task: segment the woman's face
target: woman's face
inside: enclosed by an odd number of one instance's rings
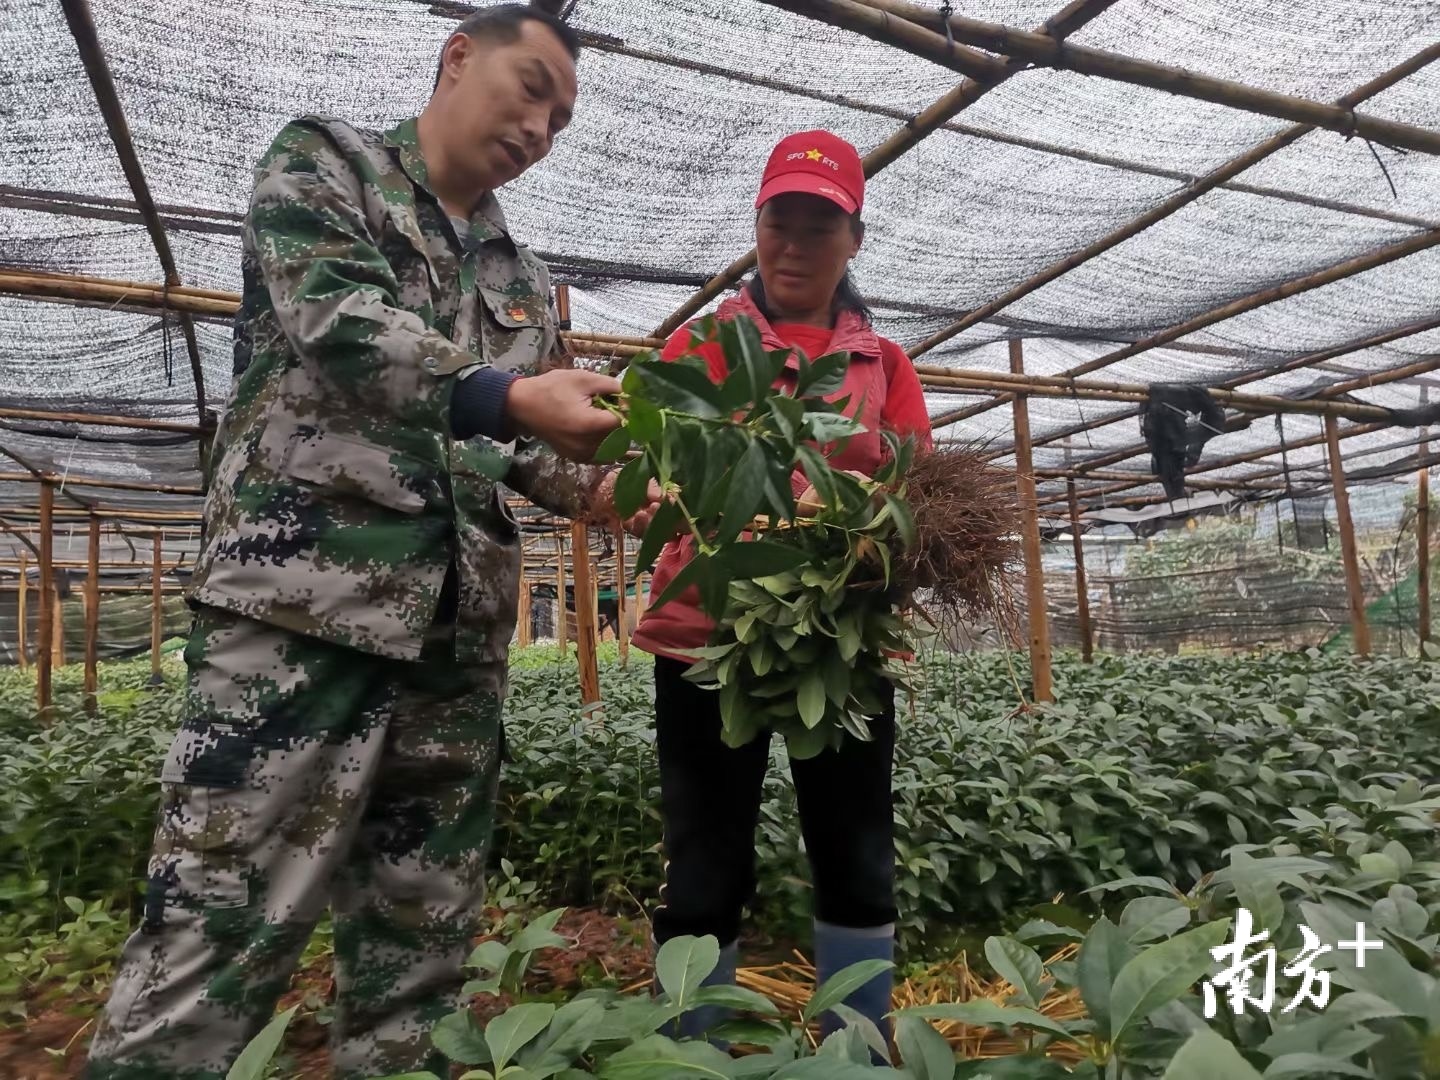
[[[802,193],[786,193],[765,202],[756,220],[756,242],[758,262],[768,301],[777,312],[806,313],[829,308],[849,262],[859,250],[860,242],[849,215],[828,198]]]

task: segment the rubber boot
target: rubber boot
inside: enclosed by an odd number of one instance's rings
[[[732,1011],[716,1005],[705,1005],[687,1012],[661,1029],[661,1033],[675,1039],[686,1038],[694,1039],[702,1037],[706,1031],[719,1025],[730,1018]],[[738,956],[738,942],[733,942],[721,949],[719,960],[714,970],[701,983],[702,987],[735,985]],[[722,1051],[729,1051],[729,1043],[711,1038],[710,1043]],[[661,991],[657,982],[655,988],[657,993]]]
[[[814,926],[814,945],[818,987],[831,977],[853,964],[872,959],[894,960],[894,924],[870,928],[849,928],[832,925],[816,920]],[[873,1022],[888,1045],[891,1038],[890,1024],[886,1016],[892,1009],[893,972],[886,971],[854,991],[842,1002]],[[821,1018],[822,1040],[846,1025],[833,1011],[827,1011]]]

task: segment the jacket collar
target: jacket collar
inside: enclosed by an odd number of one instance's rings
[[[409,118],[385,132],[384,142],[394,153],[402,170],[414,185],[425,192],[438,206],[439,201],[430,185],[429,172],[421,151],[418,134],[418,118]],[[468,240],[478,243],[501,238],[510,239],[508,225],[494,192],[488,192],[472,213],[469,220],[469,237],[457,237],[464,244]]]
[[[844,352],[876,359],[881,357],[880,339],[869,322],[856,312],[845,309],[838,315],[829,347],[830,352]],[[747,287],[742,287],[737,294],[724,300],[716,311],[716,317],[721,320],[731,319],[738,315],[745,315],[757,324],[765,348],[773,350],[792,348],[783,342],[755,303]],[[787,361],[786,366],[793,369],[798,368],[798,362],[793,355]]]

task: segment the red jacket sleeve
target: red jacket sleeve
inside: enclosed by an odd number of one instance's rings
[[[886,399],[881,414],[881,421],[884,426],[902,436],[914,434],[920,452],[928,452],[934,448],[930,422],[921,384],[912,362],[906,353],[894,342],[882,338],[882,359],[887,377]]]

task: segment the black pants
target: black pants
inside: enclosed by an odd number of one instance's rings
[[[682,676],[689,664],[659,657],[655,658],[657,746],[661,779],[666,867],[661,906],[654,912],[653,927],[657,943],[685,935],[714,935],[723,946],[737,939],[743,908],[756,888],[754,841],[771,741],[764,735],[734,750],[722,744],[718,692],[701,688]],[[841,750],[828,750],[812,759],[791,762],[802,833],[811,867],[816,919],[854,929],[882,926],[895,921],[893,819],[891,777],[895,732],[893,698],[880,717],[870,719],[873,742],[847,739]]]

